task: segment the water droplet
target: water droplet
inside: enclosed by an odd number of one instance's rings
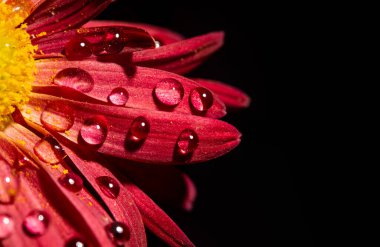
[[[22,226],[23,224],[23,230],[30,236],[35,237],[43,235],[46,231],[48,227],[50,222],[49,217],[46,212],[39,210],[34,210],[27,215],[23,221]]]
[[[0,204],[12,204],[19,190],[20,184],[19,176],[18,175],[17,171],[10,166],[8,162],[7,162],[1,158],[0,159]]]
[[[73,192],[79,192],[83,187],[83,182],[81,178],[77,175],[73,173],[69,173],[61,176],[58,180],[62,186],[69,190]]]
[[[10,237],[14,230],[14,222],[13,218],[9,215],[5,213],[1,213],[0,216],[0,240],[3,240],[9,237]]]
[[[123,50],[124,46],[124,40],[125,38],[122,32],[116,28],[113,28],[109,29],[104,32],[102,40],[98,43],[97,44],[93,44],[92,53],[98,56],[101,55],[110,55],[119,53]]]
[[[192,90],[189,97],[191,105],[196,111],[200,112],[204,112],[208,110],[213,104],[213,96],[211,92],[205,88],[199,87]]]
[[[118,88],[113,89],[111,93],[110,93],[108,97],[108,101],[114,105],[119,106],[123,106],[127,103],[129,96],[128,92],[123,88],[122,87],[118,87]]]
[[[174,106],[178,105],[181,101],[184,95],[184,89],[181,83],[178,81],[174,79],[170,78],[166,78],[157,83],[156,87],[154,89],[154,95],[159,102],[167,106]]]
[[[128,139],[133,142],[140,143],[144,141],[147,137],[149,133],[150,129],[150,125],[148,121],[145,117],[140,116],[133,120],[129,132],[129,137]]]
[[[66,155],[61,145],[54,139],[50,137],[45,137],[47,138],[42,139],[36,143],[33,149],[36,156],[42,161],[51,164],[56,164],[60,162]]]
[[[72,238],[66,242],[65,247],[85,247],[87,246],[86,242],[82,240],[82,239],[78,237],[73,237],[75,238]]]
[[[128,227],[123,223],[119,222],[114,222],[112,223],[111,223],[105,227],[107,233],[109,237],[113,242],[116,245],[122,245],[130,239],[130,231]]]
[[[114,179],[110,177],[106,176],[103,176],[96,178],[96,181],[103,193],[107,196],[113,199],[117,198],[118,196],[120,191],[120,187],[117,181]]]
[[[68,130],[73,126],[74,122],[74,111],[71,107],[66,104],[59,102],[51,102],[46,106],[41,115],[41,123],[47,128],[51,130],[59,132],[63,132]]]
[[[85,143],[89,145],[99,145],[103,144],[106,138],[108,130],[106,120],[104,117],[98,116],[93,118],[85,120],[83,125],[80,130],[80,136]]]
[[[179,155],[188,155],[194,152],[198,146],[199,140],[198,135],[193,130],[189,129],[184,129],[180,134],[177,140],[176,147],[176,149]]]
[[[65,45],[65,53],[66,57],[70,60],[81,60],[85,58],[90,57],[92,54],[92,50],[91,43],[86,39],[82,37],[76,37],[71,40]]]
[[[57,74],[54,78],[53,83],[57,85],[62,86],[68,87],[84,93],[90,92],[93,89],[94,85],[94,80],[90,74],[86,71],[79,68],[66,68],[57,73]]]

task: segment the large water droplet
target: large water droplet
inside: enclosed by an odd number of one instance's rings
[[[106,138],[108,130],[107,123],[105,118],[100,116],[98,116],[93,118],[85,120],[83,125],[80,130],[80,136],[85,143],[89,145],[99,145],[103,144]]]
[[[19,190],[20,184],[19,176],[18,175],[17,171],[13,168],[4,160],[0,157],[0,204],[12,204]]]
[[[105,31],[105,32],[102,39],[99,43],[95,44],[93,44],[93,48],[92,50],[93,54],[98,56],[101,55],[110,55],[119,53],[123,50],[124,46],[124,38],[125,38],[123,34],[120,30],[116,28],[112,28]]]
[[[54,78],[53,83],[57,85],[62,86],[68,87],[84,93],[90,92],[93,89],[94,85],[94,80],[90,74],[86,71],[82,69],[78,68],[66,68],[57,73],[57,74]]]
[[[198,146],[199,140],[198,135],[191,129],[184,129],[180,134],[177,140],[176,147],[176,149],[179,155],[188,155],[194,152]]]
[[[44,234],[48,228],[50,222],[49,217],[46,212],[39,210],[34,210],[27,215],[23,221],[22,226],[23,224],[23,230],[30,236],[35,237],[40,236]]]
[[[199,87],[197,88],[196,88],[191,91],[189,99],[192,107],[195,110],[202,113],[207,111],[213,104],[213,96],[211,92],[205,88]]]
[[[10,237],[14,230],[14,221],[12,217],[8,214],[4,213],[1,213],[0,216],[0,240],[3,240],[9,237]]]
[[[97,178],[96,177],[96,182],[97,182],[100,188],[105,195],[113,199],[114,199],[118,197],[120,191],[120,187],[117,181],[114,179],[110,177],[106,176],[102,176]]]
[[[40,119],[42,124],[47,128],[51,130],[59,132],[63,132],[69,130],[72,126],[74,123],[74,111],[71,107],[66,104],[59,102],[51,102],[46,106],[41,115]]]
[[[90,57],[92,54],[92,50],[91,43],[86,39],[82,37],[75,37],[66,44],[65,49],[65,53],[66,57],[70,60],[81,60],[85,58]]]
[[[119,106],[123,106],[127,103],[129,96],[128,92],[123,88],[121,87],[119,87],[112,90],[108,97],[108,101],[114,105]]]
[[[56,164],[60,162],[66,155],[61,145],[54,139],[50,137],[45,137],[47,138],[42,139],[36,143],[33,149],[36,156],[42,161],[51,164]]]
[[[113,242],[116,245],[122,245],[130,239],[130,231],[128,227],[123,223],[119,222],[113,222],[105,227],[107,233],[109,237]]]
[[[171,106],[172,107],[178,105],[181,101],[184,95],[184,89],[181,83],[178,81],[169,77],[158,82],[155,88],[154,89],[154,95],[159,102],[167,106]]]
[[[58,180],[62,186],[69,190],[73,192],[79,192],[83,187],[83,182],[81,178],[77,175],[73,173],[69,173],[61,176]]]
[[[66,242],[65,247],[85,247],[87,246],[86,242],[82,240],[82,239],[78,237],[73,237],[75,238],[72,238]]]
[[[145,117],[140,116],[133,120],[129,132],[129,137],[130,141],[136,142],[139,143],[144,141],[147,137],[149,133],[150,129],[150,125],[148,121]]]

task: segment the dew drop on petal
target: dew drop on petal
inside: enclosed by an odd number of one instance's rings
[[[202,87],[197,87],[199,88],[196,88],[191,91],[189,99],[192,107],[197,111],[200,112],[204,112],[208,110],[213,104],[213,96],[211,92],[207,89]]]
[[[96,181],[103,193],[108,197],[114,199],[118,197],[120,191],[120,187],[117,181],[114,179],[110,177],[106,176],[102,176],[97,178],[96,177]]]
[[[181,101],[184,95],[184,89],[181,83],[178,81],[169,77],[158,82],[155,88],[154,89],[154,95],[159,102],[167,106],[174,106],[178,105]]]
[[[81,239],[82,238],[76,237],[74,237],[70,239],[65,243],[65,247],[85,247],[87,246],[86,242]]]
[[[48,129],[59,132],[63,132],[68,130],[73,126],[74,122],[74,111],[71,107],[66,104],[59,102],[51,102],[46,106],[41,115],[40,119],[42,124]]]
[[[17,171],[11,167],[10,166],[7,162],[0,157],[0,204],[12,204],[19,190],[20,186],[20,180]]]
[[[33,149],[36,156],[42,161],[51,164],[56,164],[60,162],[66,155],[61,145],[51,137],[47,137],[43,139],[42,139],[36,143]]]
[[[135,118],[132,123],[129,132],[129,141],[140,143],[144,141],[147,137],[149,133],[150,129],[150,125],[148,121],[145,117],[140,116],[140,117]]]
[[[46,212],[39,210],[34,210],[28,214],[24,219],[22,224],[24,232],[26,233],[30,236],[35,237],[40,236],[44,234],[48,228],[50,220],[48,215]]]
[[[8,214],[4,213],[0,213],[0,240],[3,240],[9,237],[10,237],[14,230],[14,221],[12,217]]]
[[[123,34],[120,30],[116,28],[114,28],[107,30],[104,34],[102,39],[100,43],[94,44],[93,45],[93,54],[98,56],[101,55],[111,55],[119,53],[123,50],[124,46],[124,40],[125,38]]]
[[[198,146],[199,140],[198,135],[193,130],[189,129],[186,129],[182,131],[179,136],[176,143],[176,149],[179,155],[188,155],[194,152]]]
[[[123,87],[119,87],[112,90],[108,97],[108,101],[114,105],[119,106],[123,106],[127,103],[129,96],[129,95],[126,89],[122,88]]]
[[[70,60],[81,60],[85,58],[89,57],[92,55],[91,44],[88,40],[82,37],[76,37],[72,39],[65,45],[65,53],[66,57]]]
[[[93,89],[94,85],[94,80],[92,76],[86,71],[82,69],[78,68],[66,68],[57,73],[52,82],[56,85],[67,87],[74,89],[83,93],[85,93],[89,92]]]
[[[98,116],[100,117],[96,117],[85,120],[80,130],[80,136],[85,143],[89,145],[94,145],[94,146],[103,144],[106,138],[108,130],[108,127],[105,119],[106,118]]]
[[[83,182],[81,178],[77,175],[73,173],[69,173],[67,174],[63,174],[58,180],[61,185],[67,189],[73,192],[79,192],[83,187]]]
[[[124,223],[118,222],[114,222],[109,224],[105,227],[105,228],[108,235],[115,245],[122,245],[130,239],[130,231],[128,227]]]

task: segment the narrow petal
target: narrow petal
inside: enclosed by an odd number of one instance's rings
[[[223,45],[224,33],[222,32],[214,32],[211,33],[162,46],[158,48],[154,49],[140,51],[132,53],[132,62],[137,65],[141,66],[157,68],[181,74],[185,74],[193,69],[203,62],[209,56],[217,50]]]
[[[140,28],[147,31],[149,33],[155,38],[155,40],[159,41],[159,45],[161,46],[177,42],[183,40],[184,38],[183,36],[177,33],[162,27],[160,27],[148,24],[141,23],[125,22],[118,21],[104,20],[92,20],[85,24],[83,27],[89,27],[112,26],[123,26]]]
[[[211,90],[225,103],[227,107],[235,109],[242,108],[247,108],[250,104],[250,97],[238,88],[234,87],[218,81],[206,79],[199,78],[195,78],[192,80],[194,80],[205,87]]]
[[[200,113],[194,111],[189,97],[193,89],[201,86],[196,82],[169,72],[143,67],[123,67],[117,64],[94,61],[77,61],[55,60],[43,60],[37,62],[37,77],[34,86],[36,91],[44,93],[35,87],[51,86],[57,87],[57,85],[73,88],[90,97],[106,103],[112,104],[112,92],[124,90],[124,102],[114,102],[118,105],[127,107],[151,110],[160,110],[169,111],[175,113],[198,114],[213,118],[218,118],[222,117],[226,114],[224,105],[215,95],[212,106],[205,112]],[[173,99],[177,104],[167,106],[167,102],[161,102],[156,96],[155,92],[157,86],[166,81],[178,85],[177,90],[168,92],[164,91],[160,96],[164,96],[169,95],[163,99],[169,101]],[[64,95],[60,91],[59,96]]]
[[[232,126],[222,121],[198,116],[144,110],[93,104],[68,100],[52,96],[37,94],[30,94],[30,101],[22,112],[25,118],[35,123],[60,132],[61,135],[75,143],[93,148],[99,152],[140,162],[170,164],[200,162],[215,158],[228,152],[238,145],[240,141],[240,133]]]
[[[25,22],[28,24],[28,32],[33,35],[38,35],[44,32],[48,34],[54,33],[78,27],[80,26],[98,14],[108,6],[113,0],[47,0],[42,4],[29,16]]]

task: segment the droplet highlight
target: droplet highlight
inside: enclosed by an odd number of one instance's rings
[[[22,225],[25,233],[32,237],[35,237],[43,235],[47,230],[49,225],[50,221],[48,214],[46,212],[39,210],[34,210],[27,215],[23,221]]]
[[[94,85],[94,80],[92,76],[86,71],[82,69],[78,68],[66,68],[57,73],[52,82],[56,85],[67,87],[74,89],[83,93],[87,93],[91,91],[93,89]]]
[[[197,112],[203,113],[207,111],[213,105],[213,101],[214,99],[212,94],[208,89],[201,87],[199,87],[192,90],[189,97],[190,103],[194,110],[199,111]]]
[[[186,129],[182,131],[179,136],[176,143],[176,149],[179,155],[187,155],[191,154],[195,151],[198,146],[199,140],[198,136],[195,131],[194,131],[191,129]]]
[[[72,192],[79,192],[83,187],[83,180],[77,175],[73,173],[69,173],[61,176],[58,180],[61,185],[67,189]]]
[[[65,247],[87,247],[87,245],[85,241],[78,237],[75,237],[70,239],[65,243]]]
[[[65,53],[66,57],[70,60],[82,60],[92,55],[92,47],[90,42],[86,39],[82,37],[76,37],[72,39],[65,45]]]
[[[95,146],[103,144],[107,136],[108,128],[105,117],[98,116],[100,117],[95,117],[84,121],[83,125],[80,130],[80,136],[85,143],[89,145],[93,145]]]
[[[127,90],[121,87],[119,87],[112,90],[108,97],[108,101],[112,104],[118,106],[124,106],[127,102],[129,98],[129,94],[128,94]]]
[[[150,131],[150,125],[148,120],[144,117],[140,116],[133,120],[133,121],[129,130],[129,139],[134,142],[139,143],[143,142],[147,137]]]
[[[109,237],[113,242],[116,245],[122,245],[130,239],[130,231],[128,227],[124,223],[118,222],[113,222],[105,227],[107,233]]]
[[[10,237],[14,231],[15,225],[13,218],[8,214],[4,213],[0,213],[0,240],[2,240],[6,239]]]
[[[41,115],[40,119],[42,124],[48,129],[59,132],[63,132],[68,130],[73,126],[74,122],[74,110],[68,105],[61,102],[51,102],[46,106]]]
[[[96,181],[103,193],[108,197],[114,199],[118,197],[120,191],[120,187],[118,182],[114,179],[110,177],[106,176],[102,176],[97,178],[96,177]]]
[[[167,79],[160,80],[157,84],[154,89],[154,95],[157,100],[163,105],[172,107],[178,105],[181,101],[184,95],[184,89],[181,83],[177,80],[170,78],[165,78]]]

